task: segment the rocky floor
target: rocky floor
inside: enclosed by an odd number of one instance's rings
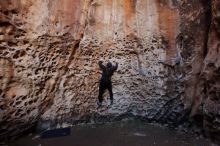
[[[35,134],[31,134],[28,136],[19,139],[13,142],[8,144],[8,146],[90,146],[149,146],[217,146],[209,140],[203,138],[199,138],[191,135],[171,130],[157,125],[153,125],[145,124],[141,121],[127,120],[129,121],[118,122],[101,125],[84,125],[76,126],[72,127],[71,135],[64,137],[43,139],[39,138],[39,136]]]

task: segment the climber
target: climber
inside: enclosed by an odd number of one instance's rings
[[[99,107],[100,106],[102,105],[103,97],[102,97],[106,89],[108,89],[110,96],[110,101],[111,105],[113,104],[113,100],[112,85],[111,78],[113,74],[117,69],[118,68],[118,64],[117,62],[115,66],[113,66],[111,62],[108,62],[106,66],[103,65],[103,61],[99,61],[99,63],[98,63],[101,70],[102,70],[102,74],[99,86],[99,92],[98,99],[97,103]]]

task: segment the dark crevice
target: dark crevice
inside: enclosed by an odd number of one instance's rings
[[[203,51],[204,58],[205,58],[208,52],[208,47],[209,35],[211,27],[212,21],[212,3],[211,5],[212,1],[210,0],[208,2],[207,0],[204,4],[203,2],[204,7],[208,7],[206,9],[206,16],[205,16],[207,21],[205,22],[207,22],[207,26],[205,31],[205,35],[204,48],[204,53]]]

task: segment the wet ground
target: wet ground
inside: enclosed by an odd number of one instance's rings
[[[71,131],[71,135],[69,136],[55,138],[41,139],[38,135],[32,134],[28,136],[19,139],[7,145],[10,146],[216,146],[208,140],[203,138],[199,138],[185,133],[179,132],[172,130],[156,125],[148,124],[139,121],[135,121],[127,121],[111,123],[99,125],[83,125],[73,126]]]

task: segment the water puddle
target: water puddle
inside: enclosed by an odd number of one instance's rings
[[[71,135],[69,136],[54,138],[42,139],[35,134],[30,135],[19,139],[7,145],[10,146],[217,146],[212,144],[210,140],[193,136],[192,135],[175,131],[157,125],[147,124],[142,122],[132,121],[124,121],[122,122],[118,122],[99,125],[83,125],[73,126],[71,131]]]

